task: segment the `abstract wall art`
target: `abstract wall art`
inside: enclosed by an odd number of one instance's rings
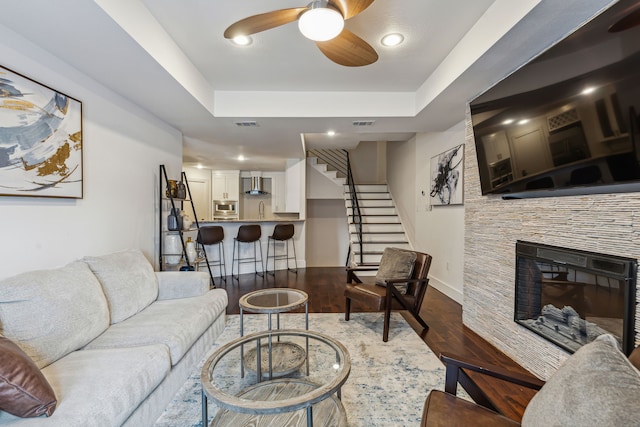
[[[431,158],[431,180],[430,205],[454,205],[463,203],[463,161],[464,145],[460,145]]]
[[[0,195],[9,196],[21,196],[83,198],[82,129],[82,103],[70,97],[4,67],[0,67]]]

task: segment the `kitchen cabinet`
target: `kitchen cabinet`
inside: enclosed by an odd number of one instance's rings
[[[285,176],[285,172],[274,172],[270,173],[271,179],[271,193],[272,212],[277,213],[286,212],[286,195]]]
[[[304,160],[296,159],[288,159],[285,172],[280,172],[270,173],[272,181],[272,211],[275,213],[299,213],[301,209],[301,192],[304,181]]]
[[[239,201],[239,193],[240,175],[239,171],[213,171],[212,178],[212,200],[228,200]]]
[[[617,93],[614,92],[602,98],[595,101],[595,106],[600,126],[603,141],[611,140],[622,136],[626,137],[628,133],[622,114],[618,100]]]
[[[482,136],[482,140],[484,148],[487,163],[491,165],[511,156],[510,153],[508,141],[506,133],[503,130],[489,135]]]

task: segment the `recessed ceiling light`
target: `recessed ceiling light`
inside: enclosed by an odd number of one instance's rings
[[[399,33],[392,33],[384,36],[381,40],[382,45],[390,47],[395,46],[396,46],[402,43],[404,39],[403,35]]]
[[[596,90],[596,87],[591,86],[584,89],[581,93],[583,95],[588,95],[592,93]]]
[[[330,136],[334,136],[336,132],[332,130],[331,130],[327,132],[327,135]]]
[[[529,121],[529,119],[523,119],[519,121],[518,120],[518,125],[523,125],[528,123]]]
[[[198,169],[203,169],[203,165],[199,163],[196,165],[197,170]]]
[[[237,158],[238,161],[244,161],[245,159],[246,158],[242,155],[239,155]]]
[[[239,46],[246,46],[251,44],[253,39],[249,36],[244,35],[240,35],[238,36],[237,36],[230,40],[236,45]]]
[[[512,124],[514,121],[514,119],[507,119],[503,121],[502,124],[507,125]]]

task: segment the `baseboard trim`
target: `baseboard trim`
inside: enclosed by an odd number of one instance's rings
[[[430,275],[429,280],[429,285],[433,287],[455,301],[462,306],[463,303],[463,293],[459,290],[437,278]]]

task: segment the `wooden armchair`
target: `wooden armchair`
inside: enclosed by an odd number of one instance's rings
[[[388,342],[389,324],[391,310],[408,310],[424,329],[428,329],[428,325],[422,319],[419,314],[428,284],[428,273],[432,259],[430,255],[419,252],[388,248],[397,251],[416,253],[415,263],[411,277],[388,278],[384,280],[386,286],[363,282],[363,277],[358,277],[357,272],[379,270],[379,268],[365,267],[347,268],[347,283],[344,294],[346,298],[345,321],[350,319],[351,300],[360,301],[376,311],[385,311],[384,320],[383,341]],[[407,283],[406,292],[402,292],[394,285]],[[385,260],[385,255],[383,255],[380,268]],[[373,279],[373,275],[365,277]]]
[[[500,414],[469,377],[466,371],[476,372],[536,390],[540,389],[544,384],[544,382],[532,376],[515,373],[499,367],[469,359],[463,360],[443,354],[439,357],[446,364],[445,391],[431,390],[424,405],[421,427],[449,427],[474,425],[475,426],[489,426],[496,427],[519,426],[519,423]],[[458,384],[461,384],[476,403],[465,400],[456,396]]]
[[[640,418],[640,409],[637,404],[640,393],[640,349],[636,348],[628,358],[621,352],[616,338],[609,334],[605,334],[582,347],[562,364],[546,383],[531,375],[523,375],[484,363],[441,355],[441,359],[446,365],[445,391],[431,390],[424,405],[421,427],[494,426],[520,426],[518,422],[503,416],[478,388],[469,375],[486,375],[536,391],[534,397],[527,405],[522,418],[523,425],[534,426],[563,425],[596,426],[608,426],[637,425]],[[458,382],[463,386],[475,403],[456,396]],[[506,402],[510,397],[506,394],[503,398]]]

